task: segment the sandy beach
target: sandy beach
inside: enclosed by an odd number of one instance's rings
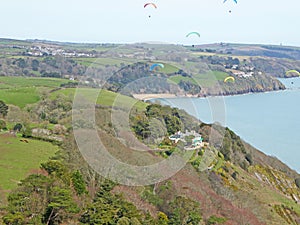
[[[161,98],[176,98],[183,97],[192,98],[201,97],[198,95],[187,94],[183,95],[169,94],[133,94],[133,97],[136,99],[145,101],[147,100]]]
[[[150,99],[159,98],[174,98],[179,97],[174,94],[133,94],[133,97],[139,100],[143,100],[145,101]]]

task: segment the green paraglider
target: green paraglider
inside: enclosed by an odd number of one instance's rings
[[[191,32],[187,34],[186,37],[188,37],[192,35],[196,35],[196,36],[200,37],[200,34],[197,32]]]

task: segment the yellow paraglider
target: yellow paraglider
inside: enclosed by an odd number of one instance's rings
[[[225,82],[229,81],[230,79],[233,83],[235,80],[235,78],[231,76],[229,76],[225,78],[224,81]]]
[[[298,74],[296,75],[300,76],[300,72],[299,72],[296,70],[290,70],[286,72],[286,75],[293,74]]]

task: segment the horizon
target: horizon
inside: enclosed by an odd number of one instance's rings
[[[188,44],[175,43],[171,43],[155,41],[151,41],[131,42],[93,42],[85,41],[87,42],[81,41],[75,41],[61,40],[43,39],[33,38],[29,38],[21,39],[23,38],[18,38],[0,37],[0,40],[16,41],[33,42],[51,42],[55,43],[76,44],[97,44],[101,45],[104,44],[108,44],[115,45],[113,44],[120,45],[130,45],[139,44],[160,45],[166,45],[187,46],[192,46]],[[281,44],[261,43],[254,43],[234,42],[210,42],[206,43],[198,44],[195,46],[200,46],[211,45],[220,44],[220,43],[232,45],[244,45],[251,46],[249,45],[258,46],[265,46],[263,45],[270,46],[295,47],[300,49],[300,45],[286,45],[279,43]]]

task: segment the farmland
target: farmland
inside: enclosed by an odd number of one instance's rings
[[[37,140],[28,139],[28,143],[19,141],[23,138],[15,137],[11,136],[7,134],[0,134],[0,149],[1,153],[0,158],[0,190],[7,191],[5,190],[10,190],[16,187],[18,183],[18,181],[24,178],[29,174],[36,170],[39,166],[41,162],[45,162],[49,157],[53,156],[58,149],[58,147],[50,143]]]

